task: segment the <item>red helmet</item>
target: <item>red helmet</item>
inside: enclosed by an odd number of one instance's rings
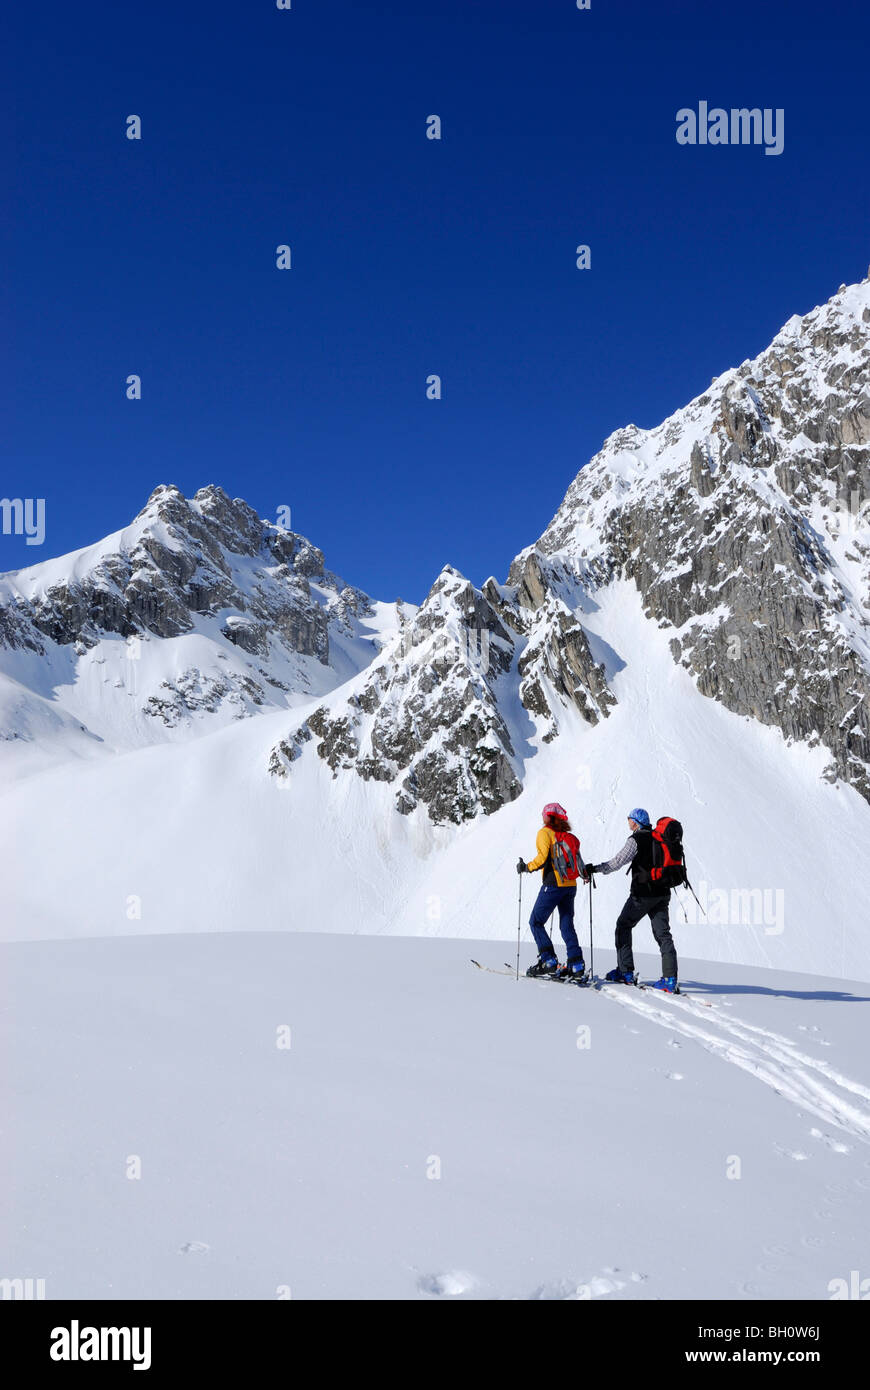
[[[567,811],[557,802],[546,804],[543,810],[542,815],[544,819],[551,815],[555,815],[567,819]]]

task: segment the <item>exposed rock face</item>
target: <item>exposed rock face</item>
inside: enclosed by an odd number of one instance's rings
[[[829,775],[849,781],[870,800],[870,641],[870,282],[841,290],[827,305],[787,324],[765,353],[717,379],[712,389],[655,430],[621,429],[577,476],[552,523],[534,548],[516,561],[512,576],[527,607],[542,606],[540,573],[568,574],[590,592],[621,573],[635,580],[650,618],[673,627],[673,656],[694,674],[700,691],[740,713],[779,727],[788,738],[822,742],[831,752]]]
[[[256,704],[263,704],[260,688],[254,680],[241,681],[238,688],[229,680],[216,679],[205,675],[195,667],[182,672],[175,680],[162,682],[157,692],[146,699],[144,709],[149,716],[161,719],[169,728],[176,728],[191,714],[204,711],[214,713],[225,701],[235,706],[240,711],[244,710],[243,696],[247,695]]]
[[[317,753],[337,775],[340,770],[354,770],[362,779],[396,783],[396,806],[404,813],[423,803],[434,821],[460,823],[481,811],[490,812],[518,795],[521,787],[512,735],[499,709],[497,686],[513,663],[515,638],[479,591],[449,566],[442,572],[419,611],[403,622],[398,639],[374,662],[358,690],[330,712],[320,707],[302,726],[315,736]]]
[[[542,721],[542,734],[545,742],[551,741],[559,732],[558,709],[574,707],[588,724],[595,725],[616,703],[616,698],[609,686],[604,666],[593,658],[586,633],[575,613],[562,596],[569,589],[575,577],[570,569],[532,549],[517,558],[511,568],[508,587],[497,591],[503,601],[508,595],[514,607],[513,624],[527,634],[527,643],[518,664],[521,681],[519,694],[523,705]],[[491,579],[483,591],[496,593],[497,587]]]
[[[607,683],[604,667],[593,660],[586,633],[578,620],[563,601],[550,593],[538,608],[527,647],[519,662],[521,700],[526,708],[546,721],[544,741],[548,742],[558,735],[559,727],[554,711],[553,690],[565,705],[573,704],[587,723],[596,724],[617,701]]]
[[[296,731],[292,737],[278,743],[271,751],[268,768],[270,774],[280,779],[286,779],[290,769],[290,764],[299,757],[304,746],[311,738],[311,732],[306,724]]]

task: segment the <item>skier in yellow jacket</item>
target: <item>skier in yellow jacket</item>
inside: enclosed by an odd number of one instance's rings
[[[531,976],[550,976],[578,982],[586,978],[585,963],[574,925],[574,913],[577,877],[585,878],[586,870],[579,852],[579,841],[572,833],[565,809],[558,803],[548,803],[543,810],[543,824],[536,837],[537,856],[527,863],[521,857],[517,864],[517,873],[532,872],[543,869],[542,885],[533,908],[529,923],[539,954],[538,961],[525,972]],[[559,913],[559,927],[566,947],[567,965],[559,965],[546,925],[556,908]]]

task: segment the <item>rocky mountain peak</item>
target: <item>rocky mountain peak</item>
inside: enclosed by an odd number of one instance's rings
[[[534,755],[533,739],[553,740],[565,711],[571,709],[592,725],[615,703],[603,666],[594,661],[582,626],[559,597],[545,592],[542,611],[534,619],[524,612],[516,591],[490,580],[479,590],[455,568],[445,565],[418,611],[402,620],[398,636],[374,662],[361,685],[346,700],[319,709],[273,751],[270,769],[283,778],[313,734],[316,751],[337,776],[341,770],[395,785],[395,807],[405,814],[422,804],[433,821],[458,823],[495,810],[521,793],[524,760]]]
[[[520,556],[510,572],[527,602],[542,603],[541,573],[569,578],[590,594],[620,574],[635,580],[650,618],[673,629],[673,656],[694,674],[699,690],[734,710],[779,727],[788,739],[823,743],[831,753],[829,776],[844,778],[870,798],[870,644],[870,515],[870,282],[840,288],[828,303],[788,321],[765,352],[716,378],[713,387],[653,430],[618,430],[576,477],[550,526],[535,545]]]
[[[290,691],[332,687],[339,675],[330,665],[331,633],[357,649],[355,665],[364,664],[377,648],[362,636],[362,622],[372,609],[369,598],[325,569],[323,554],[304,537],[261,519],[248,504],[212,484],[187,499],[176,485],[158,485],[129,527],[82,551],[6,576],[0,583],[0,650],[29,650],[60,666],[75,682],[92,660],[121,662],[116,687],[128,689],[132,672],[123,650],[140,660],[144,643],[198,638],[187,665],[148,684],[144,665],[137,666],[137,693],[146,722],[176,729],[195,715],[227,712],[239,718],[267,705],[285,702]],[[347,654],[342,657],[342,678],[347,675]],[[57,649],[72,650],[61,662]],[[128,645],[119,651],[118,638]]]
[[[314,736],[316,751],[337,776],[344,769],[363,778],[394,784],[396,809],[406,814],[422,803],[435,822],[461,822],[513,800],[521,790],[515,744],[517,737],[500,709],[501,683],[515,660],[515,638],[480,592],[453,567],[445,566],[418,611],[403,615],[398,634],[373,663],[350,696],[318,709],[272,752],[270,769],[285,778],[303,747]]]

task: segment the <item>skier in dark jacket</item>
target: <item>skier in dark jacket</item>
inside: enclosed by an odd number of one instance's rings
[[[542,884],[532,911],[529,924],[539,952],[538,961],[525,972],[531,976],[549,976],[580,983],[586,980],[585,963],[574,925],[574,911],[576,895],[576,881],[564,879],[559,873],[553,861],[553,847],[559,835],[569,835],[577,860],[577,867],[585,880],[587,870],[579,854],[579,842],[572,834],[566,811],[558,802],[546,804],[542,814],[543,824],[537,833],[535,858],[528,862],[520,858],[516,866],[519,874],[543,869]],[[559,915],[559,927],[566,947],[567,965],[559,965],[546,924],[557,908]]]
[[[631,864],[631,886],[629,896],[617,920],[615,938],[617,954],[617,968],[607,974],[606,981],[628,984],[636,984],[632,946],[632,930],[643,917],[649,916],[654,937],[661,951],[662,976],[653,986],[669,993],[677,992],[678,961],[669,923],[670,890],[654,884],[650,874],[652,863],[652,829],[650,819],[644,808],[634,808],[628,817],[629,837],[622,849],[611,859],[602,863],[587,866],[587,874],[607,874]]]

